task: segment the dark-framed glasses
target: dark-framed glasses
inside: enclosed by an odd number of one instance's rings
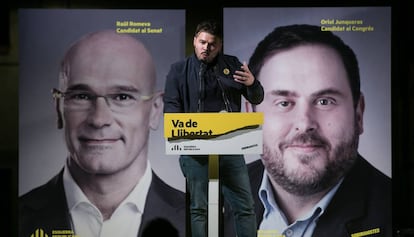
[[[76,111],[86,111],[92,109],[96,104],[97,98],[103,98],[106,102],[110,109],[115,112],[126,112],[136,107],[140,101],[147,101],[151,99],[154,95],[142,95],[137,92],[126,91],[122,91],[114,93],[110,93],[105,95],[99,95],[93,92],[85,90],[72,90],[63,92],[53,87],[52,91],[52,95],[54,99],[63,99],[65,108]]]

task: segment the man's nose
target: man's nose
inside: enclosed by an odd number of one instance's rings
[[[295,122],[294,127],[295,125],[295,130],[301,133],[313,131],[318,129],[319,127],[317,119],[317,111],[316,111],[311,107],[313,106],[305,105],[298,108],[297,107],[297,112],[295,115]]]
[[[214,47],[210,44],[206,44],[205,47],[206,52],[207,51],[211,51],[211,48]]]
[[[113,121],[113,113],[107,100],[105,97],[97,97],[95,101],[95,103],[89,114],[88,119],[89,124],[94,127],[99,128],[101,127],[110,125]]]

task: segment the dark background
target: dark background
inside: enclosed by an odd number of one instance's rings
[[[331,7],[350,6],[391,6],[392,10],[392,115],[392,147],[393,213],[394,236],[413,236],[414,222],[414,81],[414,39],[413,35],[414,23],[414,7],[410,6],[409,1],[365,1],[361,0],[335,1],[313,1],[277,0],[270,1],[258,0],[245,2],[233,0],[213,1],[171,1],[167,3],[157,0],[143,0],[139,1],[125,0],[110,1],[106,0],[38,0],[33,1],[27,0],[19,1],[3,0],[0,4],[0,189],[0,227],[2,236],[17,236],[17,208],[18,146],[18,73],[19,69],[18,50],[18,8],[38,8],[95,9],[99,8],[134,9],[186,9],[186,55],[193,53],[192,42],[193,33],[197,23],[206,18],[214,18],[222,21],[222,7],[320,7],[327,6]],[[38,33],[47,34],[47,28]],[[261,17],[259,16],[245,16],[249,17]]]

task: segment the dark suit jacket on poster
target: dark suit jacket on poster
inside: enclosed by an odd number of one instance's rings
[[[392,194],[391,183],[391,179],[379,171],[360,156],[357,161],[346,177],[323,214],[318,221],[312,237],[349,237],[353,234],[358,233],[365,234],[360,236],[366,236],[369,232],[371,237],[379,236],[386,237],[392,237],[392,225],[391,198]],[[261,222],[263,217],[264,208],[258,196],[258,193],[263,175],[264,167],[260,159],[249,164],[248,167],[255,204],[255,209],[258,226]],[[232,224],[232,215],[226,211],[225,218],[224,236],[228,237],[235,236]]]
[[[45,234],[51,235],[53,230],[71,230],[70,214],[67,205],[63,184],[63,170],[47,183],[31,191],[19,198],[19,237],[30,237],[38,228],[42,228]],[[165,183],[152,171],[152,179],[145,205],[145,210],[143,214],[138,236],[141,237],[145,227],[153,222],[156,223],[163,223],[168,225],[158,227],[166,233],[172,230],[165,229],[174,227],[179,232],[179,236],[185,237],[185,194],[169,186]],[[155,222],[163,219],[167,221],[161,222]]]

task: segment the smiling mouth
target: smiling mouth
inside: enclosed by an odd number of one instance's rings
[[[313,152],[315,151],[323,148],[323,146],[318,144],[293,144],[295,145],[290,145],[285,148],[290,149],[297,151],[308,153]]]
[[[95,139],[85,138],[81,138],[79,139],[81,143],[91,145],[105,145],[112,144],[118,141],[120,139]]]

